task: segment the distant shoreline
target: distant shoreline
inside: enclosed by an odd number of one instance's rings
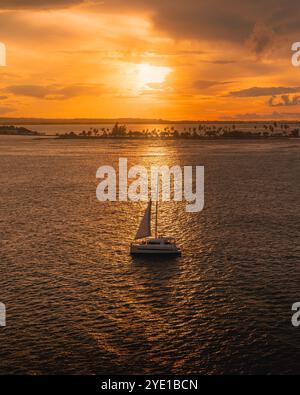
[[[289,125],[276,123],[271,125],[267,124],[263,125],[262,130],[257,130],[257,126],[251,131],[244,131],[237,129],[237,125],[232,125],[224,127],[213,125],[200,124],[196,127],[184,128],[184,131],[178,131],[174,126],[161,129],[156,128],[152,129],[145,129],[142,131],[127,130],[127,126],[116,123],[112,128],[91,128],[87,131],[76,132],[72,131],[67,133],[55,135],[57,139],[102,139],[112,138],[131,139],[137,140],[140,139],[163,140],[180,139],[200,140],[237,139],[241,140],[248,139],[268,139],[273,138],[285,139],[291,137],[300,138],[300,128],[294,128],[291,130]]]
[[[274,122],[275,123],[254,124],[252,129],[244,130],[235,124],[198,124],[193,127],[187,126],[180,130],[174,125],[165,126],[165,127],[153,125],[150,127],[146,127],[141,131],[129,129],[127,125],[115,123],[113,127],[104,126],[100,128],[95,127],[91,127],[87,130],[78,131],[76,132],[72,131],[64,133],[58,133],[51,138],[62,140],[105,140],[110,139],[133,140],[254,140],[258,140],[300,138],[300,128],[293,125]],[[45,133],[31,130],[21,126],[5,125],[7,126],[0,126],[0,135],[34,136],[47,137],[51,137]]]
[[[300,120],[287,120],[283,119],[273,120],[212,120],[175,120],[131,118],[85,118],[63,119],[32,118],[31,118],[0,118],[0,126],[11,125],[83,125],[106,124],[113,124],[117,123],[128,124],[134,124],[139,125],[143,124],[162,125],[162,124],[169,125],[173,124],[176,125],[183,125],[202,124],[211,125],[215,124],[217,125],[222,124],[227,125],[246,124],[255,125],[261,124],[286,123],[293,125],[300,124]]]
[[[10,125],[8,126],[0,126],[0,135],[9,136],[9,135],[20,136],[42,136],[45,134],[35,131],[33,131],[23,127],[18,127]]]
[[[209,137],[202,136],[196,137],[158,137],[154,139],[151,137],[142,136],[140,137],[114,137],[110,136],[106,137],[95,136],[87,137],[83,136],[71,137],[67,137],[62,135],[60,136],[47,136],[50,138],[58,140],[85,140],[94,141],[101,140],[99,141],[114,140],[145,140],[156,141],[165,140],[169,141],[192,140],[192,141],[199,140],[205,141],[228,140],[240,140],[238,141],[245,140],[277,140],[300,139],[300,137],[286,136],[260,136],[253,135],[255,136],[233,137],[226,137],[222,136],[218,137],[217,136]]]

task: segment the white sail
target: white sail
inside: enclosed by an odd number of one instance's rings
[[[138,230],[136,235],[135,240],[141,239],[146,237],[151,236],[151,201],[150,201],[144,215],[142,219]]]

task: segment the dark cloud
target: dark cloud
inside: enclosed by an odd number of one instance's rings
[[[49,89],[46,88],[46,87],[34,85],[18,85],[14,86],[10,86],[5,89],[6,92],[14,94],[14,95],[27,96],[39,98],[45,98],[49,93]]]
[[[143,13],[148,15],[151,19],[155,28],[160,31],[165,32],[172,37],[178,39],[185,39],[227,41],[238,43],[249,42],[250,48],[255,52],[259,54],[271,45],[275,38],[284,36],[299,32],[299,24],[300,4],[299,0],[242,0],[212,0],[208,1],[190,0],[186,2],[179,0],[111,0],[107,1],[99,0],[90,1],[86,0],[1,0],[0,9],[41,8],[57,8],[83,4],[95,11],[121,14],[126,13]]]
[[[274,42],[275,38],[275,34],[273,30],[262,23],[257,23],[254,27],[251,35],[248,41],[248,44],[252,52],[256,53],[258,55],[265,53],[265,51],[271,48]]]
[[[250,50],[258,55],[262,55],[266,50],[270,50],[281,39],[289,49],[292,37],[297,38],[300,32],[299,22],[300,4],[299,0],[225,0],[212,0],[208,1],[190,0],[186,2],[179,0],[95,0],[91,1],[87,0],[1,0],[0,9],[53,8],[67,7],[80,4],[94,12],[122,14],[137,14],[142,13],[148,16],[152,22],[155,30],[177,40],[191,39],[198,41],[213,41],[215,45],[212,49],[217,50],[218,42],[223,41],[239,44],[247,44]],[[220,46],[220,54],[224,49]]]
[[[288,36],[299,31],[300,2],[296,0],[242,0],[213,0],[207,1],[191,0],[187,2],[179,0],[109,0],[97,7],[104,12],[112,12],[119,13],[137,11],[148,13],[156,29],[165,32],[175,39],[186,39],[224,41],[229,41],[235,43],[249,43],[249,47],[255,52],[260,54],[271,45],[275,38]]]
[[[24,96],[42,99],[55,100],[66,100],[74,97],[83,96],[87,96],[92,95],[97,96],[103,94],[103,87],[99,85],[81,84],[76,84],[72,85],[63,86],[53,85],[44,86],[38,85],[17,85],[9,86],[3,89],[3,91],[13,94],[17,96]]]
[[[125,12],[140,11],[148,14],[151,18],[155,28],[168,33],[173,37],[177,39],[190,38],[198,40],[202,40],[216,38],[223,40],[237,41],[248,38],[252,30],[253,24],[248,15],[244,13],[245,7],[241,7],[241,2],[234,0],[227,0],[224,6],[224,1],[218,0],[213,0],[206,2],[195,0],[191,0],[188,2],[169,0],[111,0],[100,5],[99,9],[105,12],[113,12],[120,13]]]
[[[297,96],[290,97],[289,95],[283,95],[279,97],[273,96],[268,100],[268,105],[272,107],[287,107],[300,105],[300,96],[297,95]]]
[[[252,87],[250,88],[232,92],[229,93],[229,96],[236,97],[250,97],[269,96],[273,96],[283,94],[295,93],[300,92],[300,87]]]

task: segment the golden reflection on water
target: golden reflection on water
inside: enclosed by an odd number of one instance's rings
[[[294,345],[300,340],[290,326],[287,306],[298,297],[300,275],[297,228],[299,223],[298,190],[300,155],[299,146],[271,142],[257,150],[249,143],[223,143],[152,141],[80,142],[26,140],[24,149],[8,140],[1,147],[0,166],[0,183],[4,186],[0,196],[2,211],[1,224],[0,275],[1,297],[8,307],[8,327],[0,335],[2,357],[0,363],[2,373],[173,373],[299,373],[299,351]],[[165,260],[133,258],[129,255],[129,248],[146,203],[101,203],[96,200],[96,169],[102,165],[117,165],[119,157],[127,157],[130,165],[141,164],[149,169],[151,165],[205,165],[206,204],[203,212],[192,214],[186,213],[184,203],[164,202],[160,204],[159,223],[161,233],[174,235],[183,252],[182,257]],[[285,344],[285,338],[293,339],[293,344]]]

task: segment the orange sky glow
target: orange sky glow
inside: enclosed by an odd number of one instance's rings
[[[36,0],[3,1],[0,6],[0,41],[7,46],[7,67],[0,67],[0,117],[86,118],[114,118],[118,117],[159,118],[177,120],[244,120],[267,119],[297,119],[300,107],[300,69],[291,65],[291,43],[300,40],[300,30],[296,21],[300,8],[296,1],[290,1],[288,5],[279,0],[245,1],[229,0],[225,3],[218,0],[203,2],[192,0],[187,2],[164,0],[159,1],[135,0],[121,1],[47,0],[42,8]]]

